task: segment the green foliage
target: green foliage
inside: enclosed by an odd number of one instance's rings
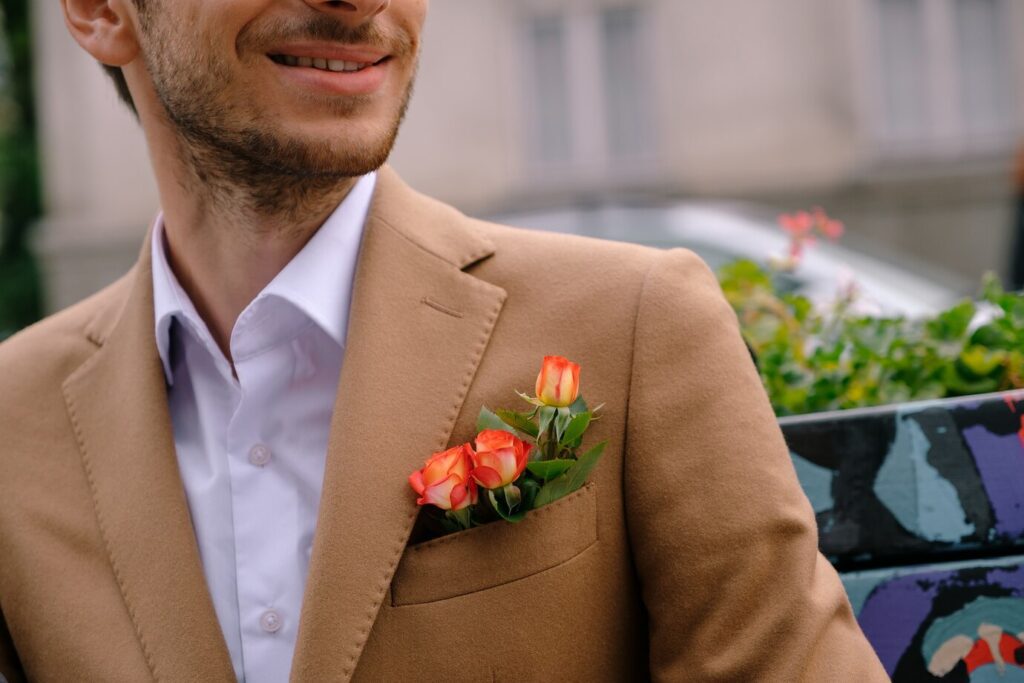
[[[540,489],[534,502],[535,507],[540,507],[566,496],[582,487],[586,482],[587,478],[600,459],[608,442],[601,442],[582,455],[578,459],[565,473],[549,482]]]
[[[545,483],[563,474],[576,463],[576,459],[557,459],[543,461],[539,460],[528,463],[527,468],[531,474],[544,481]]]
[[[31,76],[31,51],[27,0],[0,0],[0,339],[39,318],[42,307],[38,268],[29,248],[29,231],[40,213],[40,202]]]
[[[502,418],[484,406],[482,406],[478,416],[476,426],[478,432],[489,430],[501,430],[516,434],[516,430],[514,426],[505,422]]]
[[[966,300],[930,318],[870,317],[855,313],[851,298],[840,299],[829,310],[817,310],[807,298],[783,292],[773,272],[748,260],[726,265],[718,274],[724,293],[737,314],[745,340],[755,357],[762,380],[778,416],[888,404],[907,401],[975,394],[1024,387],[1024,295],[1004,292],[995,277],[987,277],[980,303]]]

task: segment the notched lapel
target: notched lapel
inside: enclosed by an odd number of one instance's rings
[[[148,239],[120,316],[108,315],[112,330],[89,334],[103,345],[64,383],[64,394],[93,497],[98,524],[123,598],[154,679],[235,680],[234,672],[205,581],[175,453],[163,372],[153,337],[153,311]]]
[[[350,681],[419,511],[406,478],[430,455],[446,445],[506,297],[506,291],[462,271],[463,266],[490,255],[494,248],[465,226],[466,218],[447,216],[436,205],[402,215],[403,208],[420,206],[429,200],[415,199],[386,168],[378,181],[378,194],[365,230],[353,294],[346,351],[333,418],[322,497],[291,676],[293,681]],[[429,240],[409,231],[412,225],[430,235]]]

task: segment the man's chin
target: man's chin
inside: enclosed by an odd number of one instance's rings
[[[362,176],[382,166],[390,155],[397,136],[397,129],[369,130],[363,127],[336,126],[319,126],[303,131],[301,135],[289,134],[282,130],[258,130],[254,128],[220,138],[232,140],[230,145],[245,158],[237,171],[241,173],[254,163],[272,173],[275,169],[285,176],[316,178],[338,178]]]
[[[327,154],[323,148],[311,147],[301,158],[289,157],[279,159],[279,167],[290,171],[291,175],[301,177],[342,178],[361,176],[379,169],[388,159],[392,149],[392,144],[382,144],[375,146],[330,150]]]

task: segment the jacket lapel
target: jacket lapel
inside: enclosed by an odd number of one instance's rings
[[[348,681],[352,676],[414,522],[418,510],[406,477],[432,453],[445,447],[505,299],[505,291],[464,272],[464,268],[493,253],[493,246],[461,215],[406,188],[389,168],[381,169],[374,201],[365,229],[355,281],[344,361],[332,425],[322,496],[291,677],[293,681]]]
[[[88,335],[102,346],[64,382],[64,394],[93,496],[96,517],[114,573],[154,679],[185,678],[214,681],[234,680],[233,668],[205,582],[186,499],[177,464],[167,402],[164,375],[155,344],[149,239],[126,287],[128,291],[121,310],[114,306],[101,312]]]

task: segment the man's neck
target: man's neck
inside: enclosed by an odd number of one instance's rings
[[[230,348],[231,332],[240,314],[306,244],[355,184],[356,178],[339,182],[333,193],[309,203],[305,215],[271,216],[255,214],[241,203],[236,206],[224,203],[224,198],[199,197],[182,183],[172,183],[170,187],[162,187],[166,249],[170,267],[207,325],[214,339],[228,360],[232,360]]]

